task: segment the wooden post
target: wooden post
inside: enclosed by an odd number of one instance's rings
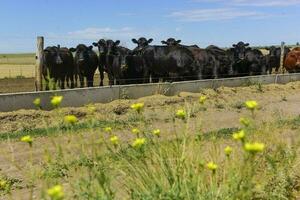
[[[42,91],[43,89],[42,76],[43,58],[44,42],[44,38],[40,36],[38,37],[37,38],[37,45],[36,58],[35,75],[35,83],[36,91]]]
[[[279,73],[283,74],[285,71],[283,66],[284,62],[284,58],[285,48],[285,43],[283,42],[281,42],[281,51],[280,60],[280,64]]]

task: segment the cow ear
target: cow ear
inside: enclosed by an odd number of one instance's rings
[[[132,39],[132,42],[136,44],[138,44],[138,41],[136,39]]]
[[[88,49],[91,50],[93,49],[93,46],[89,46]]]
[[[115,43],[116,47],[117,46],[120,44],[120,40],[117,40]]]
[[[97,47],[98,45],[98,43],[94,42],[93,41],[93,46]]]
[[[165,45],[169,44],[165,41],[161,41],[162,44],[167,44]]]
[[[245,46],[249,46],[249,43],[245,43]]]
[[[149,43],[153,42],[153,39],[152,38],[148,40],[148,44],[151,44]]]
[[[72,52],[76,52],[76,50],[77,49],[73,48],[68,49]]]
[[[181,43],[181,40],[177,40],[176,43],[179,44]]]

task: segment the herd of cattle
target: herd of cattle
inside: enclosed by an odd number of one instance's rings
[[[100,86],[103,86],[104,72],[107,73],[110,85],[117,84],[123,84],[144,83],[162,81],[175,81],[222,78],[255,75],[261,75],[271,73],[273,68],[277,73],[280,65],[281,49],[274,47],[269,47],[269,55],[263,55],[260,50],[249,47],[249,43],[240,42],[225,50],[213,45],[211,45],[206,48],[200,48],[196,45],[189,46],[180,44],[182,40],[177,40],[173,38],[161,42],[164,45],[150,45],[153,39],[140,38],[131,40],[138,46],[132,50],[119,46],[120,41],[106,40],[102,39],[90,46],[80,44],[75,48],[68,48],[57,46],[47,47],[43,52],[43,76],[46,82],[46,90],[49,89],[49,83],[52,79],[61,89],[65,89],[65,82],[69,88],[77,87],[78,77],[79,79],[80,87],[92,87],[94,84],[94,75],[97,69],[100,71]],[[292,50],[285,48],[284,53],[284,66],[288,72],[300,72],[300,48],[295,48]],[[93,51],[93,46],[98,48],[99,54]]]

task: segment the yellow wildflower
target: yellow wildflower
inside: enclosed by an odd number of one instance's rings
[[[112,128],[110,127],[105,127],[104,130],[105,132],[110,133],[112,132]]]
[[[245,137],[245,131],[244,130],[240,130],[240,131],[233,133],[233,139],[238,140],[239,140],[243,141]]]
[[[136,128],[134,128],[133,130],[132,128],[132,133],[137,135],[140,134],[140,130]]]
[[[51,103],[53,107],[58,107],[61,103],[63,99],[63,96],[55,96],[51,99]]]
[[[29,136],[23,136],[21,139],[21,141],[27,143],[31,146],[32,146],[33,140],[31,137],[32,136],[27,135]]]
[[[36,98],[33,102],[34,105],[38,108],[42,107],[41,106],[41,99],[40,98]]]
[[[6,189],[8,185],[7,186],[7,181],[3,180],[0,180],[0,190],[5,190]]]
[[[246,127],[248,127],[250,124],[250,120],[247,118],[242,118],[244,117],[240,118],[239,122]]]
[[[74,125],[78,120],[76,116],[74,115],[68,115],[64,117],[64,119],[65,123]]]
[[[214,162],[210,162],[206,165],[207,167],[207,168],[213,172],[214,174],[215,172],[216,171],[218,167],[217,164],[214,163]]]
[[[114,145],[118,145],[119,143],[119,138],[117,136],[113,136],[110,138],[110,142]]]
[[[246,108],[252,111],[255,111],[253,110],[257,109],[258,105],[259,104],[255,101],[250,100],[252,101],[247,101],[245,102]]]
[[[264,150],[265,146],[263,143],[260,143],[256,142],[254,143],[246,143],[244,147],[246,151],[254,154],[255,153],[262,152]]]
[[[132,143],[132,147],[137,148],[135,149],[139,149],[145,144],[146,140],[145,138],[136,138],[134,142]]]
[[[228,156],[229,157],[233,150],[232,149],[230,146],[227,146],[224,150],[224,151],[227,157]]]
[[[186,117],[186,112],[182,109],[178,110],[177,109],[176,116],[177,118],[181,119],[185,119]]]
[[[62,200],[64,197],[63,189],[61,185],[57,185],[47,190],[47,193],[51,200]]]
[[[160,136],[161,131],[159,130],[161,129],[156,129],[152,131],[153,135]]]
[[[94,113],[96,111],[96,107],[93,105],[88,105],[87,108],[90,113]]]
[[[199,103],[203,105],[207,99],[207,97],[205,96],[200,96],[199,101]]]
[[[132,104],[131,107],[131,108],[139,113],[141,112],[144,107],[144,103],[134,103],[136,104]]]

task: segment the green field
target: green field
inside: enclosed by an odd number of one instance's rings
[[[105,104],[88,105],[80,108],[58,108],[51,111],[35,110],[23,110],[0,114],[1,123],[0,130],[0,169],[0,199],[50,199],[54,200],[91,199],[132,199],[207,200],[228,200],[239,199],[248,200],[299,199],[300,195],[300,120],[299,115],[300,81],[284,85],[274,85],[233,88],[205,89],[198,93],[182,93],[173,97],[157,95],[136,100],[120,100]],[[243,104],[248,100],[256,100],[257,104],[252,112]],[[145,103],[140,112],[130,107],[136,102]],[[244,130],[245,136],[234,139],[233,134]],[[205,96],[207,100],[200,103],[199,98]]]

